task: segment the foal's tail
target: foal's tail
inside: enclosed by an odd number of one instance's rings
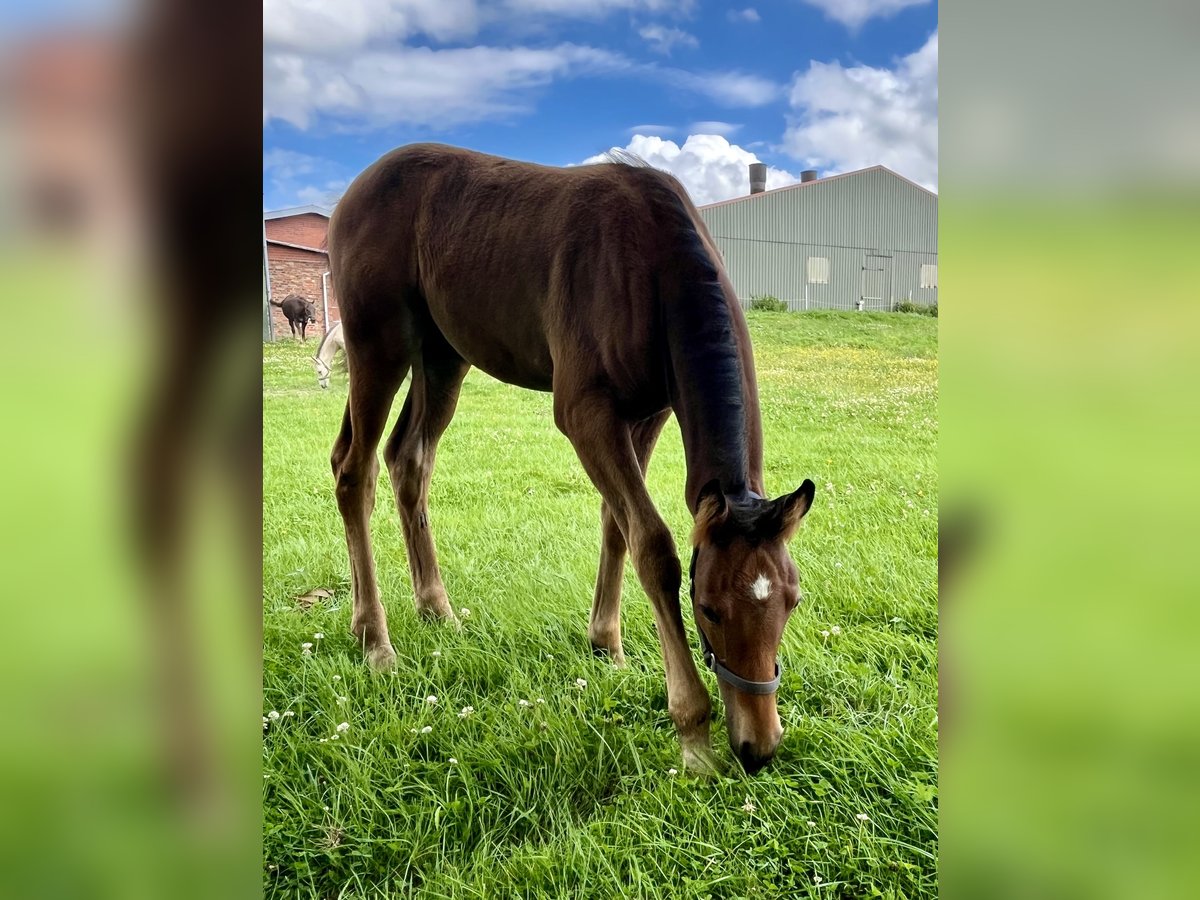
[[[272,299],[269,299],[269,303],[274,306],[282,308],[283,305],[282,302],[278,302]]]

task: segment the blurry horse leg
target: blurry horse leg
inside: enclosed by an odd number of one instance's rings
[[[625,559],[627,549],[624,536],[607,503],[602,501],[601,512],[602,542],[599,566],[589,625],[589,638],[596,653],[608,653],[615,666],[622,667],[625,663],[621,638],[620,617],[621,594]],[[662,427],[670,413],[665,411],[633,425],[631,437],[643,477],[648,469],[649,459]]]
[[[687,641],[679,604],[682,571],[671,533],[654,506],[645,485],[629,425],[619,419],[609,400],[599,395],[570,397],[559,392],[556,384],[555,405],[556,424],[571,441],[581,462],[624,536],[635,569],[652,605],[666,673],[669,712],[680,736],[684,764],[696,771],[712,773],[720,767],[711,749],[709,735],[711,708],[710,697],[699,677]]]
[[[378,463],[376,451],[393,399],[408,368],[408,359],[399,360],[364,344],[355,344],[350,361],[350,394],[342,429],[332,454],[338,504],[345,528],[354,597],[351,631],[359,641],[367,660],[373,668],[384,669],[394,664],[395,656],[388,634],[385,611],[380,600],[368,522],[374,505]]]
[[[384,458],[392,484],[405,538],[417,612],[430,618],[457,621],[442,581],[428,513],[428,490],[435,462],[438,441],[453,417],[462,382],[470,367],[437,335],[428,335],[424,342],[421,361],[414,365],[410,389],[399,419],[385,447]]]

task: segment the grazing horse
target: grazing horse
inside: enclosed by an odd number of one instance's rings
[[[314,366],[319,385],[323,390],[328,388],[334,360],[337,352],[344,349],[344,343],[341,323],[339,322],[326,332],[313,358]]]
[[[307,324],[316,324],[315,307],[313,303],[296,294],[290,294],[281,302],[270,300],[271,304],[281,308],[289,323],[293,339],[296,335],[297,326],[299,328],[302,341],[306,341],[305,332]]]
[[[747,327],[720,255],[684,188],[669,174],[627,163],[551,168],[428,143],[393,150],[364,171],[346,191],[330,222],[328,244],[346,341],[350,396],[331,459],[349,553],[353,595],[352,629],[372,667],[387,668],[396,663],[376,580],[369,528],[378,471],[376,452],[396,391],[411,368],[411,387],[383,452],[405,537],[417,610],[428,617],[454,621],[431,536],[427,498],[438,442],[453,415],[464,376],[472,365],[507,383],[552,393],[554,417],[601,496],[602,544],[589,628],[592,645],[623,665],[619,607],[626,551],[652,604],[666,675],[669,712],[677,728],[685,766],[705,772],[719,768],[709,743],[710,699],[689,650],[680,604],[682,570],[671,533],[651,500],[643,477],[656,439],[672,411],[680,423],[687,468],[685,498],[692,515],[692,609],[707,666],[716,673],[727,714],[730,746],[748,772],[755,772],[773,756],[782,734],[775,695],[779,682],[777,655],[785,622],[800,598],[797,570],[786,547],[814,498],[813,482],[775,500],[765,499],[757,383]]]

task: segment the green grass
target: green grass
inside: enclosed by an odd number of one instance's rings
[[[698,779],[668,771],[681,768],[649,605],[631,570],[626,575],[622,621],[628,668],[618,671],[592,656],[586,630],[599,547],[599,498],[552,419],[550,396],[509,388],[474,370],[465,383],[456,418],[442,441],[431,493],[431,519],[452,604],[471,609],[460,630],[421,623],[413,611],[405,554],[387,476],[381,473],[373,524],[376,558],[399,667],[387,676],[368,672],[350,635],[348,562],[327,459],[345,403],[345,374],[320,392],[308,358],[315,346],[284,341],[264,347],[264,711],[289,711],[263,733],[264,879],[267,896],[468,898],[681,897],[934,897],[937,892],[937,321],[926,317],[862,313],[750,314],[765,428],[767,489],[775,496],[812,477],[818,498],[792,548],[806,593],[785,634],[780,709],[786,732],[776,760],[760,774]],[[684,471],[678,428],[669,423],[650,466],[649,488],[685,556],[690,520],[682,498]],[[313,587],[331,587],[335,596],[303,612],[293,599]],[[713,734],[718,753],[729,761],[718,693],[705,672],[718,713]]]

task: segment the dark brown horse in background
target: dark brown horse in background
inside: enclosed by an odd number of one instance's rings
[[[289,294],[282,302],[268,301],[273,305],[281,308],[284,315],[288,320],[293,339],[296,335],[297,328],[299,328],[301,340],[306,341],[305,331],[308,324],[316,324],[315,304],[296,294]]]
[[[776,706],[777,653],[786,619],[799,600],[798,573],[785,547],[814,498],[812,481],[775,501],[764,499],[761,423],[751,345],[743,315],[710,236],[682,186],[667,173],[623,163],[553,169],[438,145],[412,145],[387,154],[357,178],[338,205],[329,227],[329,249],[344,330],[350,381],[349,403],[332,454],[337,500],[346,530],[354,598],[352,628],[373,667],[391,667],[395,658],[376,581],[369,527],[378,470],[376,452],[394,396],[410,368],[412,384],[384,453],[406,541],[417,610],[434,618],[455,619],[440,574],[428,517],[427,496],[439,438],[452,418],[463,379],[472,364],[507,383],[553,393],[554,416],[602,497],[602,549],[589,629],[592,644],[623,664],[619,608],[626,550],[653,607],[666,672],[669,711],[680,735],[685,765],[705,771],[716,767],[709,742],[710,701],[689,650],[678,598],[683,574],[672,537],[647,492],[643,476],[659,432],[673,410],[681,427],[687,467],[686,501],[693,515],[693,611],[708,665],[719,675],[731,746],[749,772],[770,760],[783,733]]]

